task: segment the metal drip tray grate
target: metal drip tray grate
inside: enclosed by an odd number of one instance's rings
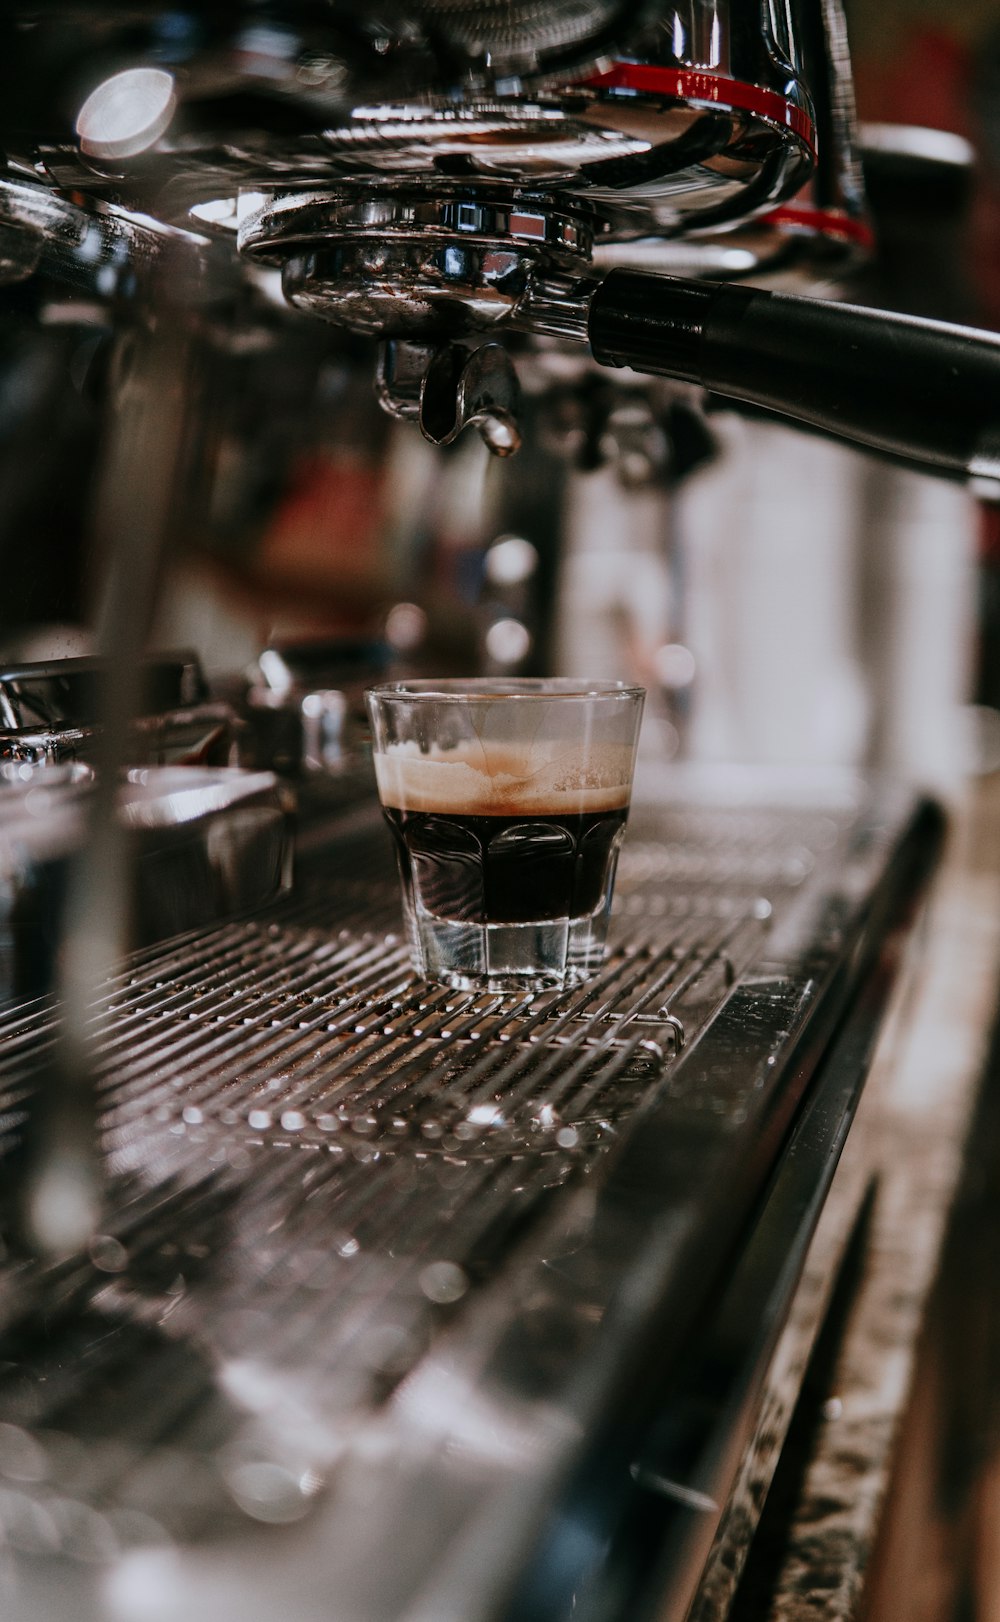
[[[377,1143],[381,1152],[397,1152],[406,1141],[468,1149],[487,1136],[498,1150],[501,1125],[507,1138],[634,1107],[634,1095],[620,1096],[622,1074],[643,1053],[659,1061],[678,1048],[718,1004],[763,933],[763,908],[718,909],[711,917],[674,918],[654,944],[637,932],[622,939],[598,980],[566,997],[467,996],[414,983],[399,939],[364,934],[333,942],[290,925],[246,926],[221,940],[212,956],[183,973],[183,962],[158,961],[154,976],[171,975],[166,996],[140,975],[113,997],[107,1015],[113,1026],[108,1125],[113,1131],[147,1121],[206,1129],[211,1125],[263,1135]],[[128,1056],[119,1060],[122,1032],[129,1036]]]
[[[668,814],[646,812],[622,857],[613,948],[600,978],[569,993],[529,998],[463,995],[415,981],[399,934],[397,888],[382,827],[360,815],[354,834],[304,860],[297,893],[258,917],[137,953],[97,1011],[103,1132],[111,1178],[106,1226],[86,1259],[49,1270],[10,1263],[0,1278],[0,1305],[12,1349],[0,1372],[0,1483],[6,1447],[39,1448],[36,1474],[0,1504],[0,1518],[16,1545],[44,1509],[54,1546],[75,1552],[49,1502],[68,1493],[94,1538],[122,1539],[125,1514],[148,1516],[170,1537],[193,1538],[243,1515],[279,1522],[305,1516],[343,1447],[344,1428],[372,1412],[426,1352],[437,1332],[502,1268],[518,1236],[568,1180],[586,1175],[636,1115],[661,1097],[679,1055],[693,1047],[762,949],[771,908],[802,883],[830,843],[830,818],[793,818],[795,863],[786,826],[764,818],[755,847],[773,882],[767,898],[703,860],[698,883],[679,884],[668,850],[690,833]],[[53,1028],[51,1005],[10,1012],[0,1028],[0,1107],[9,1145]]]

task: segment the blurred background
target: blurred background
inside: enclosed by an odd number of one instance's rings
[[[277,310],[213,337],[211,436],[172,548],[153,640],[196,650],[216,686],[246,672],[266,646],[320,639],[357,668],[617,675],[644,680],[651,692],[646,747],[660,757],[881,767],[941,787],[1000,763],[1000,508],[964,490],[628,373],[581,375],[584,363],[538,352],[520,358],[526,418],[522,453],[498,462],[472,434],[439,448],[381,413],[372,394],[370,345],[314,322],[291,326]],[[956,8],[937,0],[853,1],[848,10],[857,87],[861,152],[877,251],[849,266],[773,267],[751,281],[994,327],[1000,326],[1000,17],[986,0]],[[102,308],[75,301],[18,317],[16,285],[0,339],[0,550],[7,586],[0,602],[0,652],[11,660],[89,651],[103,576],[87,522],[88,488],[101,444],[109,369],[121,365]]]

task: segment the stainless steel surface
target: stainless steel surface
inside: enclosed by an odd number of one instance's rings
[[[285,6],[279,28],[254,27],[255,13],[240,7],[198,20],[181,10],[171,33],[158,28],[154,7],[130,29],[113,7],[52,4],[32,12],[39,26],[30,38],[11,34],[24,79],[9,82],[13,108],[28,100],[11,155],[28,165],[43,140],[46,166],[59,186],[108,195],[154,216],[222,223],[239,187],[388,173],[438,179],[457,155],[469,175],[569,183],[610,199],[678,198],[681,208],[718,210],[722,199],[742,212],[790,185],[809,168],[810,88],[802,81],[792,8],[764,15],[748,0],[715,0],[709,5],[532,8],[530,26],[508,27],[513,11],[490,7],[395,7],[376,14],[362,4],[318,22],[308,7]],[[152,68],[148,105],[120,105],[125,76]],[[87,96],[80,92],[73,53],[89,50],[97,57]],[[624,84],[616,72],[639,65],[648,79]],[[571,11],[578,20],[557,49],[553,41]]]
[[[566,1546],[558,1503],[571,1515],[590,1449],[615,1425],[608,1489],[631,1467],[635,1425],[660,1411],[680,1349],[739,1241],[826,1041],[927,845],[904,803],[871,802],[850,792],[797,811],[735,811],[731,805],[639,806],[622,856],[616,946],[601,979],[567,997],[464,997],[413,982],[399,938],[386,835],[366,808],[328,844],[318,830],[304,852],[299,893],[266,915],[139,954],[100,996],[95,1023],[103,1150],[112,1178],[106,1218],[86,1257],[47,1270],[35,1263],[7,1266],[0,1298],[14,1357],[0,1380],[0,1508],[20,1588],[12,1619],[54,1618],[99,1587],[129,1619],[151,1600],[140,1574],[152,1543],[176,1548],[154,1585],[164,1616],[325,1616],[334,1591],[338,1618],[501,1616],[540,1536],[584,1576],[600,1569],[599,1539]],[[6,1146],[14,1156],[23,1101],[42,1076],[56,1009],[45,1001],[7,1016],[3,1063]],[[257,1523],[251,1559],[239,1526]],[[23,1456],[37,1461],[31,1479],[15,1473]]]
[[[510,317],[523,299],[531,272],[538,266],[557,271],[588,262],[595,226],[587,211],[561,204],[546,196],[497,184],[492,196],[438,182],[433,191],[381,192],[374,197],[333,192],[294,192],[267,197],[241,220],[237,243],[242,254],[281,264],[283,292],[293,305],[360,332],[416,335],[428,331],[443,335],[481,330]]]
[[[0,224],[3,228],[3,282],[22,281],[39,270],[69,291],[105,302],[111,299],[129,301],[134,294],[137,272],[141,277],[182,249],[187,272],[176,293],[211,281],[216,291],[225,282],[224,256],[200,232],[175,228],[145,215],[107,205],[99,201],[84,202],[79,194],[69,197],[56,190],[8,173],[0,177]]]
[[[227,704],[207,704],[189,709],[133,719],[128,729],[127,760],[135,764],[224,766],[233,763],[238,751],[234,714]],[[30,726],[8,729],[0,727],[0,760],[14,767],[22,764],[28,766],[57,765],[69,762],[90,763],[98,757],[101,722],[88,726],[65,724],[53,727]]]
[[[196,29],[183,11],[158,31],[155,6],[129,36],[112,9],[50,5],[13,33],[9,56],[37,98],[26,110],[16,81],[9,94],[9,199],[0,272],[54,309],[50,286],[68,253],[92,293],[91,323],[107,324],[135,294],[131,265],[148,275],[169,268],[179,335],[193,325],[219,343],[255,342],[274,323],[277,275],[289,304],[357,334],[443,340],[504,327],[579,337],[580,311],[558,312],[560,298],[578,306],[593,244],[655,242],[771,216],[740,245],[697,244],[692,268],[697,275],[737,277],[808,245],[828,267],[868,239],[854,153],[850,76],[839,0],[805,0],[763,9],[747,0],[718,0],[693,7],[651,2],[639,9],[570,4],[543,25],[537,9],[434,6],[374,15],[366,5],[347,7],[322,30],[308,8],[288,7],[280,28],[257,27],[238,7]],[[689,369],[690,356],[616,355],[591,325],[594,353],[609,365],[651,366],[758,405],[762,396]],[[513,449],[510,426],[459,401],[447,424],[477,422],[492,448]],[[810,393],[796,377],[783,406],[796,420],[813,421]],[[69,41],[88,37],[95,56],[83,96]],[[859,441],[883,449],[887,441],[858,430]]]
[[[103,717],[101,687],[108,678],[108,662],[90,658],[68,658],[54,661],[0,665],[0,760],[14,766],[78,761],[89,765],[100,758]],[[138,713],[129,717],[125,757],[128,765],[227,765],[236,762],[236,714],[224,703],[211,701],[197,656],[188,652],[139,661]]]
[[[60,278],[60,255],[86,264],[93,325],[109,324],[135,293],[135,278],[117,275],[117,253],[148,276],[168,268],[179,336],[237,327],[251,343],[274,317],[275,274],[291,304],[359,334],[446,339],[507,325],[575,334],[580,320],[555,321],[552,306],[559,282],[585,272],[594,242],[668,239],[771,215],[742,247],[696,246],[695,274],[739,276],[805,243],[833,259],[869,241],[854,151],[850,76],[839,0],[791,0],[783,8],[733,0],[695,6],[564,7],[543,26],[537,9],[426,7],[374,15],[366,5],[346,7],[324,30],[308,7],[287,7],[280,27],[255,26],[256,11],[213,13],[202,31],[182,10],[163,28],[153,5],[129,34],[113,9],[52,2],[10,36],[11,84],[0,82],[10,194],[0,272],[53,313],[50,280]],[[832,343],[810,373],[778,379],[775,345],[765,346],[771,391],[743,370],[755,322],[743,321],[732,344],[721,320],[722,374],[701,326],[683,327],[671,306],[665,357],[648,342],[657,311],[675,292],[667,283],[650,288],[640,347],[620,354],[591,318],[592,348],[605,364],[658,369],[750,406],[764,405],[881,451],[922,461],[924,437],[933,440],[928,466],[981,475],[980,432],[992,433],[990,416],[974,409],[972,450],[958,421],[991,380],[994,350],[988,335],[895,327],[892,344],[920,371],[960,380],[947,415],[959,455],[944,430],[923,435],[901,425],[910,388],[872,403],[887,367],[875,354],[882,318],[856,343]],[[862,404],[828,409],[824,382],[846,352],[857,353]],[[851,323],[830,307],[805,315],[816,331]],[[897,437],[869,424],[871,413],[896,419]],[[71,53],[89,40],[93,64],[80,70]],[[87,223],[107,210],[116,215],[115,229]],[[625,287],[620,266],[608,310]],[[778,319],[787,328],[797,316],[784,304]],[[507,448],[508,430],[488,440]]]
[[[0,791],[3,967],[0,998],[28,999],[69,987],[80,999],[77,1021],[64,1003],[43,1053],[43,1094],[30,1114],[8,1193],[8,1239],[48,1254],[69,1254],[86,1244],[99,1222],[104,1190],[97,1152],[93,1065],[94,1028],[86,975],[92,974],[95,991],[103,982],[112,953],[121,958],[124,939],[151,941],[267,901],[291,879],[290,804],[286,793],[269,774],[156,768],[132,773],[123,787],[103,788],[99,774],[87,782],[65,781],[63,768],[25,767]],[[97,841],[93,827],[105,818],[112,823]],[[67,962],[67,934],[71,934],[75,958]],[[103,887],[100,909],[94,899],[94,887]]]
[[[291,884],[293,799],[289,791],[271,772],[154,766],[128,771],[115,799],[115,820],[130,853],[131,925],[135,940],[145,944],[261,906]],[[0,997],[4,1005],[54,990],[68,863],[86,849],[86,824],[95,789],[93,769],[76,762],[66,767],[7,765],[0,778],[0,931],[3,941]]]
[[[244,327],[274,319],[275,288],[253,259],[279,269],[291,305],[362,333],[456,335],[542,314],[551,281],[586,263],[594,237],[680,230],[742,216],[790,194],[814,165],[812,105],[801,67],[793,10],[762,17],[753,0],[720,0],[693,9],[652,0],[641,7],[569,2],[558,7],[425,5],[374,13],[361,3],[319,22],[308,7],[284,7],[279,27],[261,24],[253,7],[190,17],[183,9],[161,28],[153,6],[129,28],[113,7],[44,5],[23,30],[14,16],[0,92],[11,122],[0,204],[0,276],[11,285],[29,284],[66,320],[65,294],[90,299],[89,321],[100,328],[133,299],[137,280],[169,265],[172,303],[212,323],[224,312]]]
[[[508,70],[530,68],[543,53],[561,51],[599,37],[615,24],[621,25],[621,8],[616,0],[557,0],[557,4],[545,4],[535,0],[488,0],[484,3],[453,4],[451,0],[418,0],[413,13],[447,28],[449,35],[473,51],[487,50],[502,61]]]

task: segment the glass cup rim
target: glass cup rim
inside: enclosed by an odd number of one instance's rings
[[[642,699],[647,693],[643,686],[623,681],[599,678],[513,678],[471,677],[467,678],[422,678],[381,683],[366,690],[366,697],[373,700],[425,700],[453,704],[494,703],[499,701],[534,702]]]

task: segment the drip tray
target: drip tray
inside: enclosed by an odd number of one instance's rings
[[[337,1620],[402,1615],[440,1557],[502,1485],[523,1478],[522,1511],[500,1514],[482,1555],[483,1592],[463,1614],[492,1616],[491,1583],[524,1555],[521,1513],[534,1494],[540,1516],[568,1452],[605,1402],[594,1367],[627,1369],[641,1324],[672,1307],[662,1355],[722,1276],[808,1082],[802,1054],[848,995],[845,965],[864,964],[901,851],[934,846],[917,807],[868,795],[805,811],[639,805],[621,857],[612,948],[600,978],[569,993],[469,996],[415,980],[403,944],[388,839],[374,810],[357,812],[328,843],[307,839],[296,890],[258,915],[136,953],[96,1011],[103,1138],[110,1176],[106,1218],[87,1258],[53,1268],[9,1262],[0,1276],[0,1310],[9,1349],[0,1372],[0,1526],[35,1574],[10,1622],[54,1617],[50,1572],[116,1570],[134,1547],[201,1548],[210,1568],[179,1566],[171,1616],[270,1617],[267,1586],[283,1568],[280,1613],[297,1619],[330,1614],[309,1598],[320,1566],[343,1597]],[[56,1010],[42,1001],[4,1016],[0,1049],[0,1121],[8,1154],[43,1064]],[[388,1473],[378,1515],[392,1557],[376,1582],[351,1507],[377,1456]],[[309,1524],[313,1575],[290,1579],[281,1541],[293,1521]],[[611,1336],[615,1302],[641,1281],[632,1328]],[[425,1548],[409,1535],[418,1501],[437,1529]],[[482,1447],[515,1450],[499,1470],[482,1468]],[[254,1525],[263,1541],[248,1566],[240,1530]]]

